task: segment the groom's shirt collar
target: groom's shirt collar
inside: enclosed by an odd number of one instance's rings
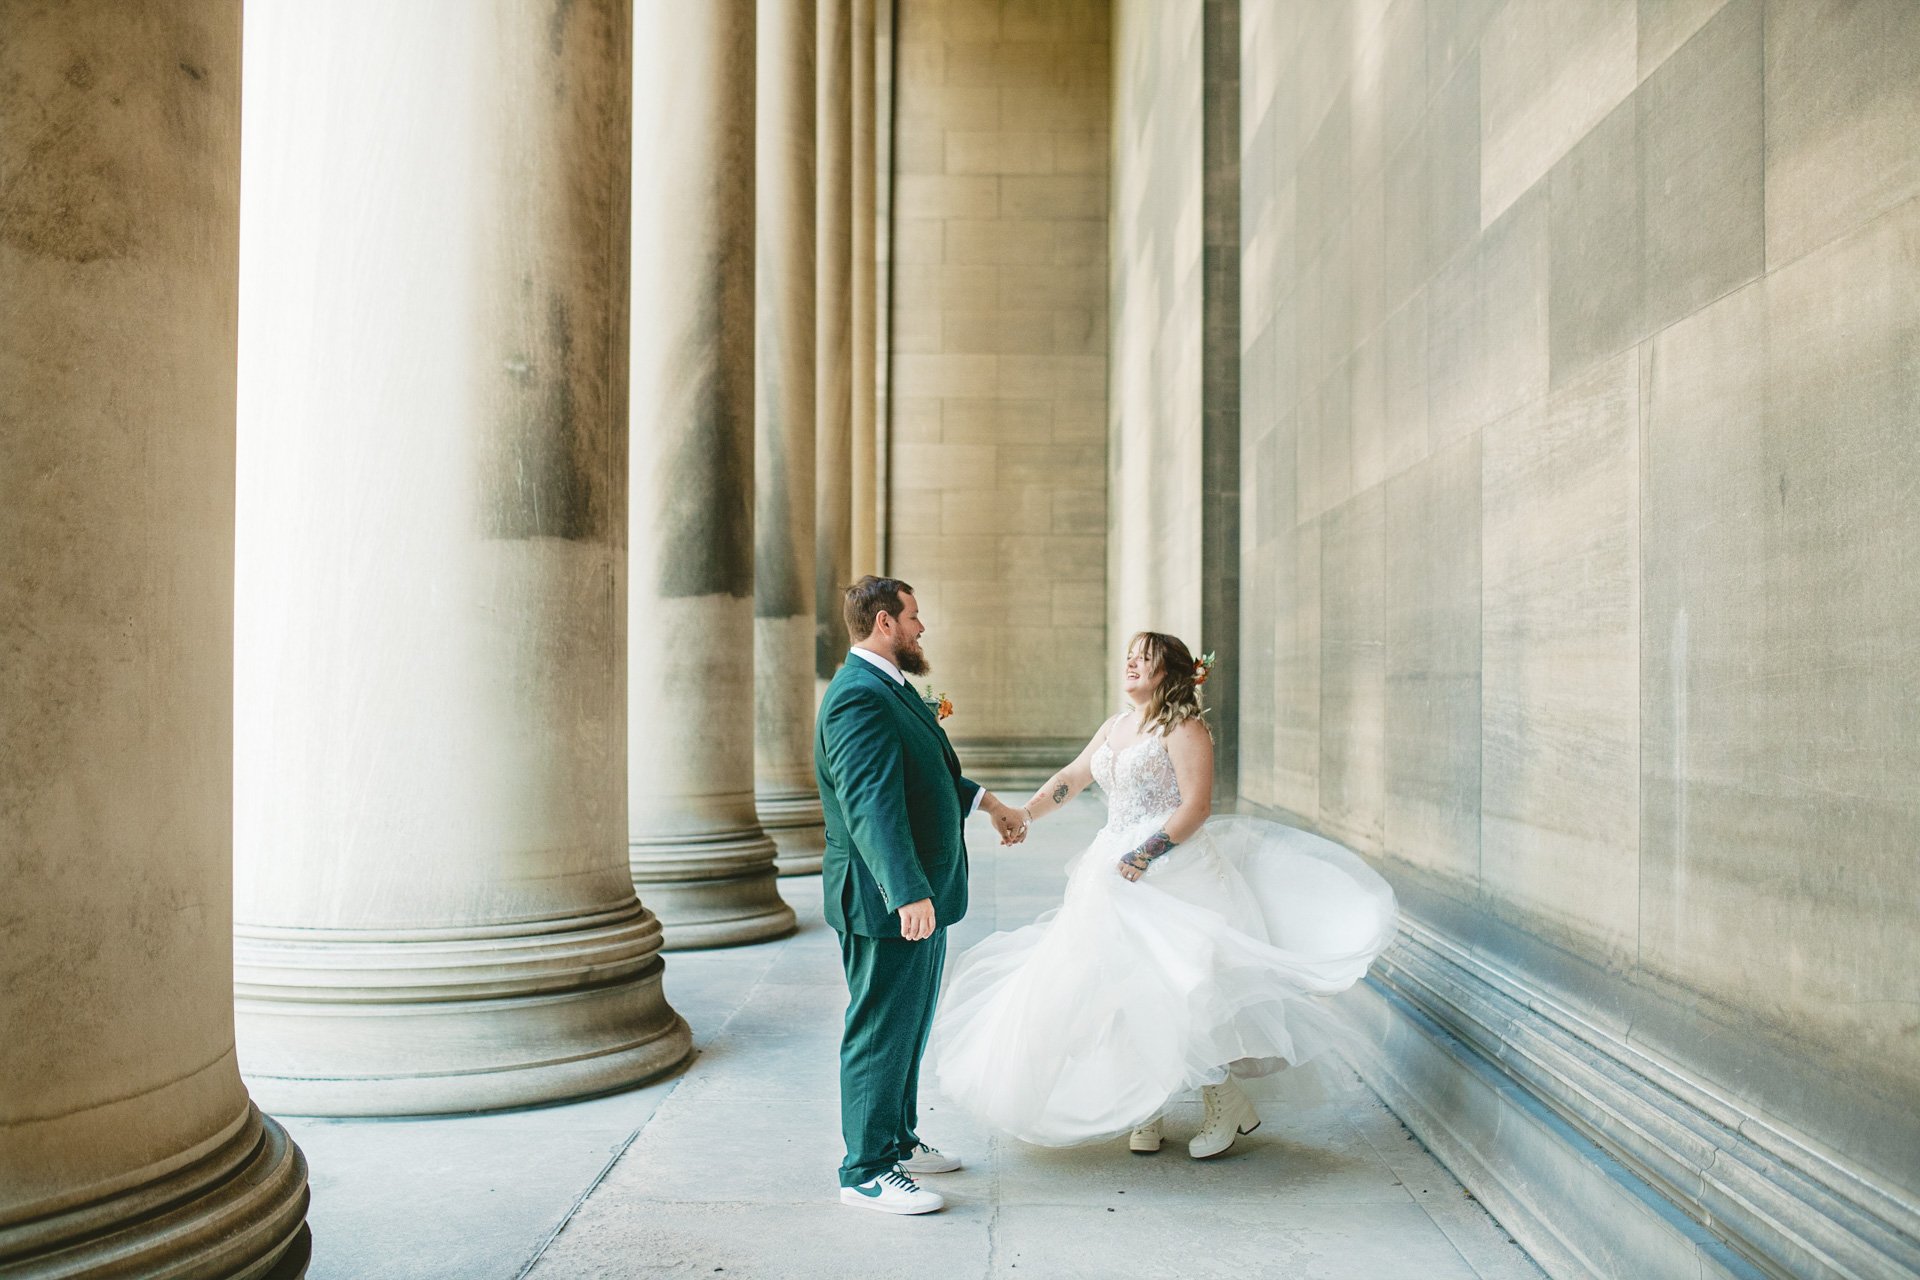
[[[864,648],[856,646],[851,649],[851,655],[862,658],[885,674],[897,685],[906,685],[905,677],[895,664],[878,654]]]

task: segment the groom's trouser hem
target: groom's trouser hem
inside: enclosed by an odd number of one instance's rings
[[[908,1156],[917,1137],[914,1131],[919,1060],[927,1042],[945,956],[946,938],[944,927],[921,943],[844,933],[839,936],[850,996],[841,1048],[840,1078],[842,1127],[847,1155],[839,1170],[841,1186],[857,1186],[886,1171]]]

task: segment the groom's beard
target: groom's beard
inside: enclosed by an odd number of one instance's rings
[[[931,667],[917,640],[908,645],[898,648],[895,655],[896,664],[903,673],[908,675],[921,676],[927,675]]]

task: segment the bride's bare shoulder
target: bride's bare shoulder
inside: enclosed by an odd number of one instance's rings
[[[1170,751],[1192,754],[1201,753],[1211,757],[1213,744],[1211,732],[1203,721],[1195,717],[1181,721],[1167,732],[1166,739]]]

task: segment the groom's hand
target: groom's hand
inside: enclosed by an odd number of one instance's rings
[[[1006,805],[989,792],[983,798],[981,807],[986,810],[1004,846],[1019,844],[1025,839],[1028,825],[1025,812]]]
[[[904,940],[919,941],[930,937],[936,926],[935,913],[931,898],[927,898],[903,906],[897,911],[901,921],[901,933]]]

